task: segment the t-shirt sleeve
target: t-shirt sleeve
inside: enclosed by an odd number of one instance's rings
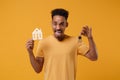
[[[39,41],[36,52],[36,57],[44,57],[43,48],[42,41]]]
[[[78,55],[85,55],[88,51],[89,49],[87,45],[83,42],[82,41],[81,39],[78,44],[79,44],[78,47],[77,51]]]

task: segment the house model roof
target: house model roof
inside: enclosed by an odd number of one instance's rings
[[[32,34],[41,33],[41,29],[35,28],[33,32],[32,33]]]

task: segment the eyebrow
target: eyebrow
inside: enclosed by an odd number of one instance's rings
[[[65,22],[60,22],[60,24],[63,24]],[[57,23],[55,20],[53,23]]]
[[[64,22],[59,23],[62,24],[64,24]]]

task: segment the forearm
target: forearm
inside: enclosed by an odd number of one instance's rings
[[[42,68],[41,66],[36,59],[32,51],[30,53],[29,51],[29,56],[31,64],[35,71],[36,72],[38,73],[41,72]]]
[[[97,57],[97,52],[95,43],[93,39],[93,37],[89,37],[88,39],[89,45],[89,50],[87,54],[86,55],[89,59],[93,60],[97,60],[98,56]]]

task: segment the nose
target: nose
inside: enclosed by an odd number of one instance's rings
[[[60,25],[57,25],[56,28],[58,31],[60,29]]]

